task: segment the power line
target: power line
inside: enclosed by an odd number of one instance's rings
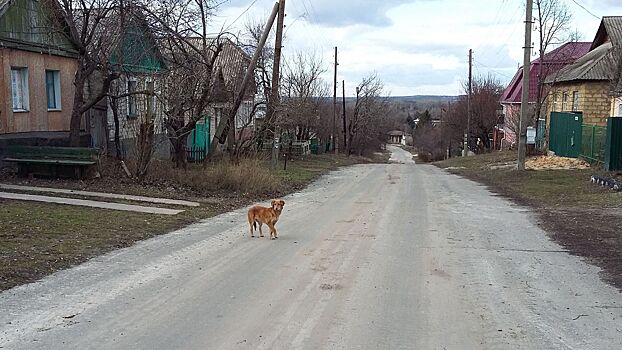
[[[498,74],[506,77],[511,79],[514,77],[507,74],[501,72],[497,69],[487,65],[475,59],[474,58],[474,62],[481,66],[486,68],[489,70],[494,72]]]
[[[253,0],[247,8],[223,31],[228,31],[235,23],[251,9],[259,0]]]
[[[585,6],[581,4],[578,1],[574,0],[570,0],[585,11],[589,14],[597,19],[601,20],[601,17],[596,15],[585,7]]]

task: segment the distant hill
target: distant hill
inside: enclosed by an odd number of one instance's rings
[[[453,102],[458,100],[459,96],[449,96],[427,95],[415,95],[411,96],[389,96],[388,99],[395,102],[410,103],[416,102],[421,103],[447,102],[449,101]],[[346,101],[351,102],[355,101],[355,97],[346,97]],[[339,97],[338,100],[342,100]]]
[[[390,96],[389,99],[401,102],[439,102],[456,101],[458,98],[458,96],[448,96],[426,95],[415,95],[411,96]]]

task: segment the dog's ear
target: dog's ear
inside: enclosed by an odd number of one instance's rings
[[[285,201],[284,200],[280,200],[281,207],[282,206],[286,205],[285,204]]]
[[[275,208],[274,207],[276,206],[277,202],[278,201],[273,199],[271,202],[271,207]]]

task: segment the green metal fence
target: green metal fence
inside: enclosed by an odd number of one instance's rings
[[[580,156],[593,163],[603,163],[605,160],[605,153],[607,141],[607,127],[583,124],[582,127],[582,143]]]

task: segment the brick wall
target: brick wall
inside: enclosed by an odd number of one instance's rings
[[[548,97],[548,101],[547,116],[552,112],[570,112],[572,111],[583,112],[583,123],[587,124],[603,126],[607,126],[607,119],[610,115],[612,110],[612,99],[609,95],[609,83],[605,81],[581,81],[583,82],[563,83],[556,83]],[[573,93],[578,92],[578,102],[576,106],[573,106]],[[566,92],[568,97],[565,108],[563,108],[563,96]]]

